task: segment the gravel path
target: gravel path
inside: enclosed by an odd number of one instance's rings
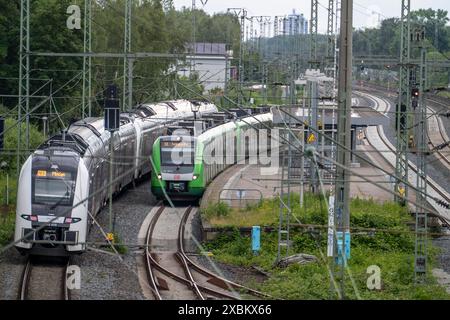
[[[72,264],[78,265],[81,269],[81,289],[71,291],[71,298],[75,300],[80,299],[86,300],[95,299],[103,300],[110,299],[143,299],[137,276],[136,257],[141,256],[143,252],[137,247],[131,247],[120,259],[109,252],[89,251],[81,255],[73,257]],[[116,233],[123,243],[137,244],[138,233],[142,222],[156,202],[150,190],[150,185],[148,178],[133,189],[132,187],[125,191],[114,200],[113,210],[116,215]],[[26,261],[26,257],[20,255],[14,247],[0,256],[0,300],[8,300],[17,299],[21,280]],[[88,242],[103,242],[103,237],[97,226],[93,226],[88,237]],[[108,207],[97,216],[98,223],[107,231],[109,223]]]
[[[116,198],[113,204],[113,212],[115,216],[115,233],[122,243],[136,245],[128,248],[126,254],[121,254],[121,259],[107,250],[107,247],[101,249],[97,244],[97,248],[106,252],[90,251],[73,259],[73,263],[81,267],[81,290],[72,293],[72,299],[126,300],[124,299],[139,300],[144,299],[137,275],[137,258],[143,254],[142,249],[137,246],[139,229],[148,213],[157,202],[151,193],[149,179],[135,187],[131,187]],[[88,241],[102,243],[104,238],[98,227],[93,225],[89,234]],[[109,221],[108,206],[96,217],[105,232],[108,230]]]
[[[4,253],[0,255],[0,300],[14,300],[19,298],[20,283],[25,266],[27,260],[26,257],[20,255],[16,249],[14,248],[8,250]]]
[[[246,268],[222,263],[217,261],[213,258],[209,258],[205,256],[201,255],[191,255],[191,259],[195,262],[214,273],[218,274],[229,280],[249,287],[254,288],[256,283],[260,283],[267,280],[267,276],[256,270],[251,268]],[[216,272],[218,268],[220,272]]]

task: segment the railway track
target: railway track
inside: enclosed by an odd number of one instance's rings
[[[395,149],[388,140],[382,131],[382,126],[375,127],[371,127],[367,128],[366,135],[371,146],[381,154],[381,156],[385,158],[392,168],[395,168],[395,161],[396,153]],[[440,198],[450,204],[450,196],[446,192],[442,191],[438,184],[429,178],[427,182],[429,188],[428,195],[435,198]],[[438,206],[434,201],[429,201],[430,205],[438,212],[434,215],[441,220],[443,224],[450,226],[450,210],[448,210]],[[417,173],[417,167],[409,161],[409,168],[410,170],[408,179],[411,184],[415,185]]]
[[[428,132],[428,136],[430,144],[433,149],[440,145],[449,141],[449,138],[447,134],[447,130],[444,127],[442,120],[435,114],[440,112],[433,108],[429,107],[428,106],[428,110],[433,114],[429,121]],[[444,149],[436,151],[442,163],[446,167],[450,170],[450,161],[448,156],[450,153],[450,147],[446,146]],[[429,99],[427,100],[432,102],[432,103],[440,105],[448,109],[447,105],[440,102],[436,100],[431,100]],[[438,130],[434,132],[439,136],[433,135],[432,128],[431,126]]]
[[[429,112],[434,115],[430,117],[429,123],[428,138],[430,145],[433,149],[441,144],[450,141],[441,119],[436,114],[444,111],[447,112],[449,108],[448,99],[436,97],[430,97],[429,94],[426,98],[427,102],[441,107],[441,110],[437,110],[433,107],[429,106],[428,107]],[[441,150],[437,150],[436,152],[442,164],[450,170],[450,162],[448,154],[450,154],[450,147],[448,146]],[[396,92],[392,90],[386,92],[387,88],[383,88],[375,85],[370,85],[371,90],[380,93],[383,97],[390,96],[388,95]],[[431,134],[430,129],[430,125],[434,125],[438,130],[436,133],[438,136]],[[385,114],[389,110],[376,110]],[[368,89],[359,89],[363,92]]]
[[[225,299],[236,300],[241,299],[240,293],[245,293],[253,297],[270,297],[262,293],[235,283],[220,277],[205,269],[194,262],[185,252],[185,240],[186,232],[185,227],[189,217],[196,209],[192,207],[182,208],[178,208],[179,215],[171,213],[172,208],[168,208],[164,206],[160,206],[154,215],[149,225],[146,237],[146,242],[145,257],[148,280],[154,296],[156,300],[173,299],[189,299],[196,300],[219,299]],[[170,241],[171,248],[160,251],[154,250],[159,246],[154,243],[154,238],[156,227],[163,214],[170,215],[172,220],[177,220],[178,227],[176,233],[173,238],[177,241]]]
[[[42,262],[36,261],[31,257],[29,257],[25,266],[20,285],[19,300],[70,300],[70,292],[67,287],[67,268],[70,264],[70,258],[65,259],[65,261],[54,263]]]
[[[430,145],[433,149],[444,143],[449,141],[446,131],[441,120],[436,115],[432,115],[433,120],[430,120],[430,125],[428,128],[428,136]],[[447,145],[444,149],[436,151],[441,162],[450,170],[450,161],[447,155],[450,153],[450,149]],[[432,130],[431,125],[438,129],[433,135]],[[434,113],[433,109],[429,108],[430,112]],[[434,137],[436,133],[439,137]]]
[[[377,149],[383,158],[387,160],[391,168],[395,169],[395,163],[396,151],[394,146],[389,141],[385,135],[382,126],[370,127],[366,129],[366,136],[368,141],[376,151]],[[432,179],[428,177],[428,192],[429,196],[435,199],[438,198],[450,204],[450,195],[446,192]],[[431,137],[428,131],[428,137],[431,145],[434,147],[444,141],[448,141],[446,131],[440,120],[437,116],[433,116],[436,123],[435,128],[437,131],[439,142],[433,141],[436,137]],[[441,220],[444,225],[450,226],[450,210],[441,207],[430,198],[429,203],[436,211],[435,216]],[[363,92],[361,93],[375,102],[375,107],[374,109],[385,114],[391,109],[389,106],[389,102],[383,99],[376,99],[370,94]],[[417,168],[413,163],[409,162],[409,173],[408,180],[412,185],[416,185]],[[450,165],[448,159],[441,150],[438,157],[445,166]],[[385,105],[382,109],[378,100],[384,100]],[[438,101],[430,100],[433,102],[444,106],[444,104]],[[384,98],[386,94],[384,91],[380,93]],[[433,114],[437,113],[434,109],[430,108]],[[378,92],[380,89],[373,89]]]

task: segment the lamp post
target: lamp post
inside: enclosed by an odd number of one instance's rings
[[[47,125],[48,117],[44,116],[43,118],[42,116],[43,126],[43,131],[45,139],[47,139]]]
[[[197,126],[197,112],[199,112],[200,108],[200,104],[194,101],[195,102],[191,102],[191,110],[194,114],[194,136],[197,136],[197,134],[201,134],[203,127],[201,126]],[[201,122],[200,123],[201,125]]]
[[[118,89],[116,85],[109,85],[106,90],[105,95],[105,113],[104,126],[106,130],[110,132],[109,147],[110,153],[109,176],[109,232],[107,235],[107,240],[113,242],[114,242],[114,231],[112,206],[113,188],[114,162],[114,133],[120,129],[120,112],[119,101],[117,97],[117,93]]]

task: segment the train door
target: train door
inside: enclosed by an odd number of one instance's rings
[[[92,171],[90,174],[89,189],[90,199],[88,203],[88,209],[94,216],[96,212],[95,210],[97,208],[95,207],[96,201],[96,197],[99,195],[92,195],[96,192],[95,170],[92,170]]]
[[[125,160],[126,161],[127,152],[128,146],[128,141],[127,137],[122,138],[121,136],[119,147],[119,157],[117,158],[118,176],[121,176],[120,183],[119,182],[120,186],[119,188],[123,188],[129,182],[128,179],[129,174],[128,176]]]
[[[102,164],[100,160],[97,165],[95,171],[94,169],[95,174],[94,178],[95,182],[95,190],[96,192],[100,190],[103,186],[102,179]],[[103,204],[102,192],[98,193],[95,198],[95,211],[92,211],[96,214],[98,210],[100,210]]]
[[[135,160],[134,156],[136,156],[137,152],[136,153],[137,148],[136,143],[136,135],[135,135],[130,139],[129,148],[126,154],[127,157],[126,162],[126,167],[127,169],[130,173],[130,182],[134,180],[134,173],[136,168],[134,168],[135,162]]]

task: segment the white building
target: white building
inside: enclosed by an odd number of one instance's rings
[[[284,33],[285,35],[289,35],[308,34],[308,21],[305,16],[301,13],[297,13],[295,9],[293,9],[293,12],[283,19],[283,27]]]
[[[205,92],[218,88],[224,90],[226,81],[230,80],[230,62],[232,58],[232,51],[226,51],[226,44],[220,43],[195,43],[195,46],[190,45],[189,52],[193,54],[187,56],[185,65],[181,68],[178,68],[178,75],[189,77],[191,73],[195,72],[198,76],[199,83],[204,87]]]

